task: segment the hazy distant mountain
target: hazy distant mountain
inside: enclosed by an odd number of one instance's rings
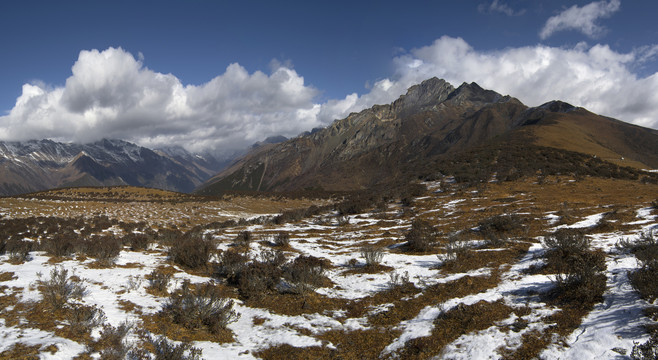
[[[217,193],[227,190],[291,190],[309,188],[337,190],[359,189],[390,181],[435,173],[460,173],[466,176],[486,176],[496,173],[508,176],[546,172],[575,171],[614,176],[637,176],[636,170],[625,168],[658,168],[658,132],[594,114],[559,101],[551,102],[535,108],[528,107],[515,98],[484,89],[474,83],[465,83],[457,88],[443,80],[432,78],[410,88],[407,93],[390,105],[377,105],[339,120],[326,128],[307,133],[279,144],[267,144],[256,148],[199,188],[199,193]]]
[[[105,139],[94,143],[86,144],[61,143],[48,140],[36,140],[21,142],[0,142],[0,194],[9,195],[42,190],[56,187],[79,186],[126,185],[144,186],[184,192],[189,192],[222,168],[223,164],[213,158],[194,155],[180,148],[155,151],[125,141]]]

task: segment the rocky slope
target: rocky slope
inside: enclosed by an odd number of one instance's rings
[[[571,155],[575,152],[596,158],[598,167],[604,161],[637,168],[658,168],[658,132],[594,114],[559,101],[551,102],[535,108],[528,107],[515,98],[484,89],[474,83],[465,83],[456,88],[442,79],[432,78],[410,88],[407,93],[391,104],[375,106],[337,121],[325,128],[275,145],[266,145],[255,149],[210,180],[199,189],[199,193],[218,193],[228,190],[294,190],[308,188],[321,188],[329,190],[349,190],[365,188],[395,179],[441,172],[451,172],[455,166],[455,157],[460,157],[461,167],[469,167],[478,158],[464,158],[464,154],[496,154],[486,165],[494,171],[500,159],[515,157],[502,155],[525,151],[544,158],[546,151],[558,152],[575,166],[583,162],[585,158]],[[517,172],[530,169],[512,169]],[[538,163],[529,159],[528,164]]]
[[[125,185],[144,186],[184,192],[189,192],[220,169],[221,164],[213,159],[208,159],[190,154],[183,149],[155,151],[125,141],[105,139],[94,143],[86,144],[67,144],[46,140],[19,142],[0,142],[0,195],[9,195],[42,190],[56,187],[81,186]]]

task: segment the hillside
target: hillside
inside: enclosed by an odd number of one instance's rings
[[[400,181],[405,182],[417,176],[449,172],[451,166],[445,164],[446,160],[482,149],[488,152],[508,153],[511,145],[531,151],[548,148],[564,157],[570,157],[573,152],[594,156],[610,168],[609,172],[619,173],[618,166],[630,169],[621,170],[635,177],[644,176],[637,170],[658,168],[658,132],[594,114],[558,101],[552,102],[530,109],[515,98],[484,89],[474,83],[454,87],[443,80],[434,78],[409,88],[408,93],[389,105],[378,105],[336,121],[328,127],[284,142],[255,149],[200,187],[198,192],[205,194],[220,193],[227,190],[287,190],[309,188],[320,188],[328,190],[352,190],[368,188],[381,183]],[[580,160],[570,172],[590,173]],[[523,169],[527,174],[544,170],[536,167],[532,169]],[[497,163],[500,168],[510,168],[514,163]],[[435,165],[433,169],[428,168],[427,163]],[[492,167],[490,176],[498,170]],[[514,156],[501,156],[513,160]]]

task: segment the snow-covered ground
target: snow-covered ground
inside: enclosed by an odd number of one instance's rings
[[[524,334],[534,331],[541,332],[551,326],[544,321],[550,315],[560,310],[541,301],[537,294],[552,287],[552,275],[531,274],[531,268],[541,265],[543,249],[540,236],[532,238],[527,253],[510,264],[496,264],[462,272],[444,273],[441,267],[442,260],[434,254],[409,254],[399,249],[413,219],[396,206],[391,206],[388,212],[352,215],[346,225],[307,219],[295,224],[273,225],[250,225],[246,227],[207,230],[214,238],[220,250],[226,250],[239,231],[250,230],[254,235],[289,231],[291,248],[286,253],[289,259],[302,254],[328,260],[332,267],[325,273],[334,286],[316,289],[317,294],[331,298],[357,302],[391,288],[392,274],[405,275],[421,291],[438,283],[450,283],[468,276],[473,278],[490,276],[493,270],[500,270],[499,283],[482,291],[425,305],[414,317],[402,321],[389,329],[400,333],[389,344],[382,344],[381,358],[394,357],[409,340],[429,336],[439,315],[458,307],[477,303],[501,301],[513,308],[525,307],[531,309],[519,319],[515,313],[483,330],[463,334],[449,343],[437,356],[448,359],[500,359],[500,348],[512,350],[521,346]],[[177,269],[168,290],[173,291],[186,279],[194,283],[207,283],[212,277],[191,274],[174,264],[169,263],[162,248],[145,251],[129,251],[126,247],[116,260],[116,266],[108,268],[92,267],[93,259],[79,260],[74,258],[54,263],[44,252],[32,252],[28,261],[18,264],[9,262],[8,254],[0,256],[0,273],[13,273],[12,279],[0,282],[1,295],[15,294],[20,302],[37,301],[42,297],[36,285],[40,277],[46,277],[53,268],[65,269],[81,279],[89,292],[80,302],[103,309],[106,323],[116,326],[127,320],[139,325],[142,316],[159,312],[168,298],[147,293],[147,275],[164,263]],[[642,326],[650,321],[641,310],[647,305],[630,286],[627,274],[639,266],[633,255],[616,250],[615,245],[622,238],[633,239],[658,227],[655,211],[645,205],[635,209],[635,219],[626,223],[632,230],[589,234],[593,246],[604,250],[607,255],[607,286],[603,301],[582,319],[581,325],[566,338],[558,339],[541,352],[541,359],[620,359],[630,352],[635,342],[644,342],[648,337]],[[246,301],[236,299],[234,308],[241,317],[227,326],[235,340],[227,343],[196,341],[192,345],[202,350],[203,359],[255,359],[257,351],[284,344],[300,347],[322,347],[331,349],[339,346],[319,337],[330,330],[346,332],[373,329],[368,316],[350,317],[342,310],[286,315],[273,309],[248,306]],[[58,336],[51,332],[40,330],[23,321],[16,325],[8,325],[4,315],[11,307],[0,310],[0,354],[19,343],[30,346],[41,345],[40,359],[68,359],[86,351],[85,344]],[[441,190],[417,200],[424,205],[413,212],[452,225],[462,215],[471,211],[482,211],[485,207],[466,208],[477,200],[453,197]],[[366,244],[385,244],[381,271],[370,273],[357,270],[364,264],[359,250]],[[558,226],[585,229],[595,226],[605,217],[603,212],[591,213],[572,223]],[[554,212],[533,215],[549,229],[558,220]],[[269,247],[255,240],[248,251],[254,256]],[[373,305],[371,312],[384,311],[394,305],[385,302]],[[509,326],[520,320],[528,324],[521,331],[512,331]],[[140,312],[123,310],[125,300],[135,304]],[[55,353],[44,350],[51,345],[57,346]],[[135,334],[128,338],[137,341]]]

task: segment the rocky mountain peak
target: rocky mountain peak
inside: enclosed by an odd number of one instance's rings
[[[497,102],[504,96],[492,90],[488,90],[484,89],[474,82],[470,83],[464,83],[451,93],[448,95],[447,100],[450,100],[457,105],[461,105],[467,102],[478,104],[478,105]]]
[[[402,96],[394,103],[394,107],[402,107],[403,109],[418,108],[439,103],[445,101],[448,97],[455,89],[451,84],[444,80],[433,77],[409,88],[406,94]]]

